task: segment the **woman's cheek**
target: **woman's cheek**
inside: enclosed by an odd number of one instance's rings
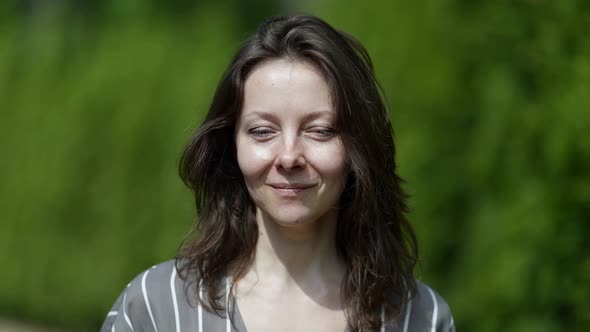
[[[269,147],[259,146],[246,146],[238,149],[238,162],[241,170],[244,176],[246,177],[254,175],[264,171],[270,166],[272,165],[274,160],[272,151]]]
[[[315,165],[319,168],[321,168],[321,171],[327,175],[334,175],[341,176],[346,166],[346,156],[343,148],[341,143],[336,143],[327,145],[320,149],[317,149],[310,157],[312,158],[311,163]]]

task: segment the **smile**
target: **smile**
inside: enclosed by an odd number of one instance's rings
[[[298,185],[292,184],[294,185],[269,185],[273,190],[275,192],[281,196],[288,197],[296,197],[306,192],[310,189],[314,187],[314,185]]]

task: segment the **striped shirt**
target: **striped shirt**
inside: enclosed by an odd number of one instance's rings
[[[191,297],[193,287],[187,293],[187,283],[178,277],[174,260],[170,260],[152,267],[143,272],[130,282],[115,303],[105,319],[100,332],[121,332],[125,331],[142,332],[179,332],[183,331],[200,332],[247,332],[235,301],[229,294],[227,284],[224,295],[229,306],[233,321],[233,325],[228,315],[221,317],[204,309],[196,299],[196,294]],[[439,295],[428,286],[421,282],[417,282],[417,292],[408,304],[403,314],[395,321],[386,322],[382,325],[381,332],[455,332],[453,319],[448,305]]]

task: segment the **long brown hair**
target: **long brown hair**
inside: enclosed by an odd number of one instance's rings
[[[245,81],[252,69],[266,61],[286,58],[311,63],[322,73],[331,90],[334,105],[337,112],[336,125],[344,144],[350,171],[340,203],[336,234],[336,247],[346,265],[345,276],[341,285],[341,299],[351,331],[375,329],[381,325],[380,309],[390,319],[398,316],[415,290],[414,268],[417,260],[417,244],[415,234],[405,215],[408,211],[406,201],[408,197],[401,187],[403,180],[396,174],[395,149],[390,120],[370,58],[365,48],[353,37],[332,27],[318,17],[298,15],[287,17],[273,17],[262,23],[256,33],[247,39],[234,57],[219,83],[206,118],[187,144],[180,161],[179,173],[186,185],[193,190],[198,217],[191,233],[181,245],[177,262],[178,274],[184,278],[190,276],[207,291],[209,301],[201,301],[207,308],[221,315],[226,306],[221,297],[213,294],[222,294],[224,277],[231,265],[234,283],[244,275],[252,262],[258,237],[254,204],[249,195],[237,162],[234,138],[234,127],[242,106]]]

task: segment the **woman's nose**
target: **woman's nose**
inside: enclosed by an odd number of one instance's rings
[[[304,153],[304,149],[300,141],[299,143],[300,137],[295,137],[293,138],[284,138],[282,144],[278,148],[275,162],[275,166],[287,170],[294,170],[305,167],[306,163],[306,159]]]

